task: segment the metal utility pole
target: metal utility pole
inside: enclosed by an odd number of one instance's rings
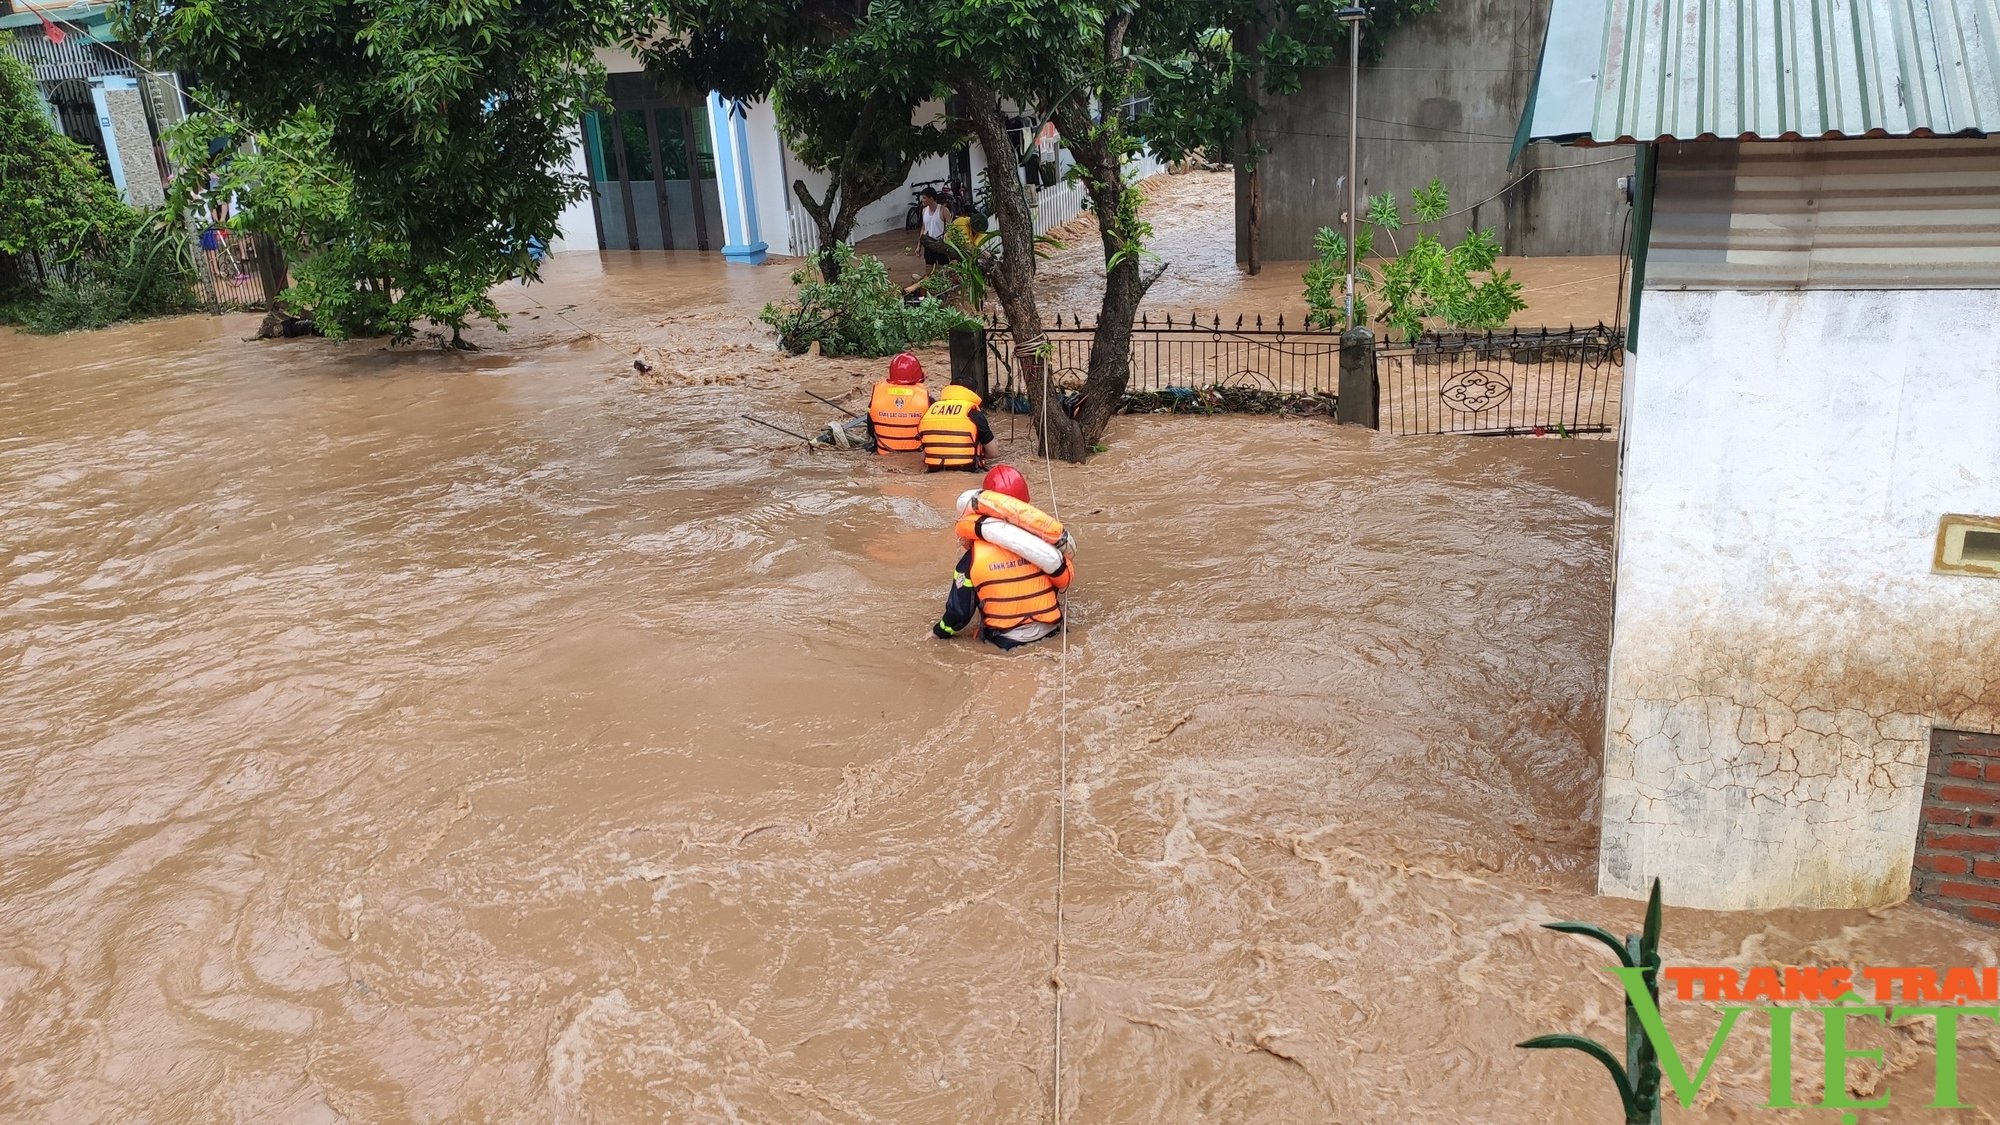
[[[1346,322],[1348,327],[1354,327],[1354,303],[1358,194],[1357,138],[1358,132],[1358,72],[1361,26],[1367,15],[1366,7],[1350,7],[1339,10],[1336,17],[1350,28],[1350,121],[1348,135],[1347,185],[1349,198],[1347,207]]]

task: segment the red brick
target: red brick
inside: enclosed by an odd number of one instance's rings
[[[1989,836],[1964,833],[1948,833],[1932,828],[1923,844],[1926,849],[1946,851],[1981,853],[2000,853],[2000,836]]]
[[[1964,914],[1974,919],[1992,924],[2000,924],[2000,909],[1981,905],[1969,905],[1962,908]]]
[[[2000,862],[1981,860],[1974,863],[1972,873],[1978,877],[1989,879],[2000,879]]]
[[[1968,812],[1966,823],[1970,827],[1990,829],[2000,825],[2000,814],[1988,812]]]
[[[1990,763],[1985,765],[1983,774],[1984,781],[1992,782],[2000,781],[2000,763]]]
[[[1958,785],[1943,785],[1938,788],[1939,799],[1950,802],[1973,805],[2000,805],[2000,789],[1995,789]]]
[[[1957,778],[1971,778],[1977,779],[1989,777],[1979,762],[1962,759],[1952,759],[1947,761],[1945,771],[1949,776]],[[2000,770],[2000,765],[1986,767],[1991,770]]]
[[[1963,826],[1968,823],[1969,817],[1965,810],[1951,809],[1935,807],[1925,807],[1922,811],[1922,819],[1927,824],[1945,824]]]
[[[1937,893],[1947,898],[1966,899],[2000,903],[2000,885],[1993,885],[1958,882],[1947,882],[1939,884]]]
[[[1966,875],[1969,870],[1983,878],[1991,878],[2000,873],[2000,863],[1982,861],[1976,866],[1993,870],[1976,870],[1966,856],[1926,854],[1917,856],[1915,866],[1923,870],[1953,875]]]

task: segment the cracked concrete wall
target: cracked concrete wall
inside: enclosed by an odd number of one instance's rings
[[[1658,875],[1669,903],[1716,909],[1879,906],[1907,895],[1931,725],[1978,731],[2000,730],[2000,580],[1932,574],[1930,567],[1939,517],[1947,513],[2000,514],[2000,291],[1820,291],[1788,292],[1645,292],[1628,396],[1605,756],[1600,892],[1641,898]]]

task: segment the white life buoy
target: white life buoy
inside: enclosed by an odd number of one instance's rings
[[[1036,566],[1046,574],[1053,574],[1062,569],[1065,561],[1062,551],[1033,533],[996,518],[988,517],[979,522],[979,534],[981,539],[1011,552]]]

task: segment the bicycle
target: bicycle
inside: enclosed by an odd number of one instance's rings
[[[911,184],[911,203],[906,215],[905,231],[919,230],[922,223],[922,196],[926,188],[935,190],[941,203],[955,215],[965,215],[970,207],[970,193],[950,179],[936,179]]]

